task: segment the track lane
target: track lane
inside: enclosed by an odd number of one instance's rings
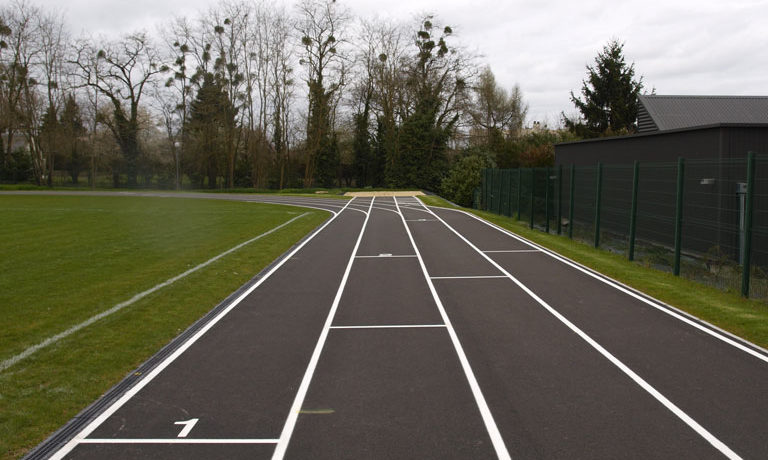
[[[491,257],[565,316],[637,372],[654,387],[739,455],[748,458],[768,458],[768,438],[759,434],[768,431],[768,398],[764,397],[768,389],[768,364],[757,357],[716,338],[717,332],[705,331],[668,314],[593,277],[543,253],[491,253]],[[503,234],[481,222],[451,211],[434,210],[471,240],[481,245],[491,233]],[[521,242],[507,236],[516,247]]]
[[[358,252],[365,257],[354,258],[350,276],[341,296],[339,306],[305,399],[286,453],[287,458],[494,458],[494,450],[444,324],[415,257],[370,257],[379,254],[413,254],[405,231],[399,215],[374,206]]]
[[[436,280],[437,288],[447,300],[447,308],[457,317],[456,330],[466,344],[470,360],[478,365],[478,380],[487,393],[491,408],[503,408],[498,415],[500,429],[514,456],[570,458],[614,458],[623,457],[663,458],[672,453],[681,458],[719,458],[720,454],[666,409],[547,312],[509,280],[496,279]],[[414,232],[417,240],[452,240],[457,236],[441,223],[428,231]],[[445,266],[450,260],[436,252],[427,262],[432,266]],[[473,290],[468,283],[495,283],[492,291]],[[484,258],[476,252],[470,266]],[[520,385],[531,392],[515,391]],[[511,331],[518,331],[519,336],[506,336]],[[576,406],[573,412],[562,409]],[[460,289],[451,288],[461,282]],[[529,350],[521,357],[520,350]],[[573,362],[573,367],[562,367]]]
[[[333,285],[338,283],[351,249],[350,235],[358,233],[362,222],[362,212],[344,211],[289,258],[248,296],[224,316],[133,396],[87,435],[91,438],[121,438],[129,441],[118,445],[124,448],[125,456],[116,458],[136,458],[128,452],[142,452],[141,456],[164,456],[157,452],[190,452],[188,445],[134,444],[129,439],[177,439],[180,428],[175,422],[199,418],[187,439],[241,439],[250,440],[277,437],[333,297]],[[113,455],[116,444],[78,444],[67,458],[84,458]],[[264,452],[264,446],[220,444],[206,446],[197,458],[209,458],[204,452],[216,451],[239,452],[242,458],[249,458],[253,452]],[[268,447],[269,455],[275,447],[272,443]],[[178,458],[191,458],[179,453]]]

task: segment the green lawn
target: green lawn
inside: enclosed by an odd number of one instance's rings
[[[768,306],[761,301],[744,299],[737,292],[727,292],[632,262],[619,255],[596,249],[592,246],[571,240],[566,237],[529,229],[528,224],[515,219],[487,212],[468,209],[464,209],[558,253],[604,274],[732,333],[763,347],[768,347]],[[456,207],[437,196],[420,197],[428,206]]]
[[[0,360],[4,360],[78,323],[305,212],[309,213],[278,231],[247,246],[36,353],[0,373],[0,457],[17,458],[54,431],[300,239],[330,216],[327,212],[275,205],[177,198],[35,196],[0,195],[0,337]]]

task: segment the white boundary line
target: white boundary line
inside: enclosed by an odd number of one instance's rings
[[[406,221],[395,198],[395,203],[410,241],[418,258],[423,274],[437,307],[444,322],[466,377],[469,385],[498,458],[504,460],[511,458],[506,446],[489,408],[461,344],[434,286],[422,257]]]
[[[447,326],[443,324],[433,324],[429,325],[375,325],[353,326],[331,326],[330,329],[386,329],[409,328],[444,328]]]
[[[533,249],[529,250],[489,250],[483,251],[481,252],[488,253],[531,253],[542,252],[538,249]]]
[[[138,438],[134,439],[122,438],[124,439],[112,438],[89,438],[81,441],[80,444],[275,444],[279,441],[276,439],[197,439],[191,438],[145,439]]]
[[[687,414],[668,399],[651,385],[574,324],[557,311],[516,278],[477,247],[465,237],[433,212],[436,217],[441,220],[443,224],[490,263],[503,273],[521,289],[571,330],[622,371],[644,390],[652,396],[714,447],[729,459],[740,459],[741,457]]]
[[[656,299],[652,300],[633,291],[633,289],[611,278],[593,271],[565,257],[498,226],[465,211],[446,208],[439,208],[461,213],[471,217],[515,239],[538,249],[549,256],[598,280],[620,291],[681,321],[700,330],[701,331],[757,358],[768,364],[768,351],[756,345],[674,307]],[[762,351],[762,353],[743,344],[740,341]]]
[[[283,258],[261,278],[233,301],[223,310],[159,364],[141,380],[98,416],[52,456],[50,460],[57,460],[61,459],[80,443],[92,432],[165,369],[243,300],[289,260],[301,249],[341,214],[347,206],[337,213],[330,210],[334,215]],[[347,205],[353,201],[349,200]]]
[[[0,373],[20,361],[30,356],[36,352],[69,336],[88,326],[129,306],[147,296],[184,278],[235,251],[288,225],[298,219],[309,213],[303,213],[255,237],[237,245],[222,253],[184,272],[156,285],[149,289],[135,295],[128,300],[117,304],[107,310],[97,314],[78,324],[35,345],[29,347],[20,353],[0,362]]]
[[[506,279],[507,277],[503,275],[482,275],[480,276],[439,276],[431,277],[431,279],[435,280],[458,279],[488,279],[501,278]]]
[[[380,255],[373,255],[355,256],[355,258],[414,258],[417,256],[415,255],[393,255],[389,254],[389,255],[382,254]]]
[[[320,335],[288,415],[272,457],[273,460],[278,460],[284,457],[310,384],[326,341],[353,264],[365,230],[371,214],[375,196],[371,200],[367,214],[350,257],[335,297]]]

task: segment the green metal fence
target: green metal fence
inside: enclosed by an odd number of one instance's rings
[[[475,207],[524,221],[531,228],[564,235],[625,256],[630,260],[725,289],[740,292],[746,297],[768,298],[768,156],[750,153],[746,158],[719,160],[683,160],[667,163],[636,163],[626,165],[562,166],[552,168],[484,169],[482,186],[476,197]]]

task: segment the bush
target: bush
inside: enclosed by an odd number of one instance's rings
[[[446,177],[442,180],[441,187],[441,195],[445,198],[461,206],[470,207],[473,203],[474,193],[475,189],[481,186],[482,176],[482,170],[485,168],[490,168],[495,166],[489,156],[484,153],[475,153],[460,158],[456,161]]]

